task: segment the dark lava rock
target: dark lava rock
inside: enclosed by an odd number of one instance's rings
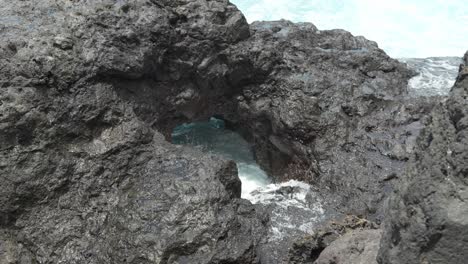
[[[320,31],[310,23],[292,23],[287,21],[257,22],[249,27],[241,13],[226,0],[144,0],[126,1],[104,0],[87,1],[49,0],[5,1],[0,9],[0,256],[11,263],[258,263],[260,248],[268,219],[248,202],[240,199],[240,183],[233,163],[168,143],[165,139],[173,128],[182,122],[200,120],[215,115],[223,118],[246,135],[254,144],[258,162],[278,181],[294,178],[316,184],[330,204],[343,212],[380,216],[381,204],[413,151],[414,141],[422,125],[421,117],[432,108],[432,99],[405,99],[407,81],[413,74],[402,64],[390,58],[373,42],[341,30]],[[454,120],[463,115],[454,110]]]
[[[467,180],[468,172],[468,99],[468,66],[462,65],[455,85],[452,89],[449,98],[435,107],[427,124],[419,137],[414,155],[404,176],[400,178],[397,190],[391,197],[386,214],[388,218],[386,221],[379,256],[379,263],[416,263],[451,264],[466,263],[468,256],[468,184]],[[468,52],[464,58],[465,65],[468,65]]]
[[[258,263],[257,246],[265,230],[264,224],[268,219],[257,213],[249,202],[240,199],[240,183],[234,163],[168,143],[156,129],[169,117],[178,119],[174,112],[175,103],[168,104],[169,95],[192,89],[187,81],[196,70],[195,66],[212,53],[249,36],[248,25],[240,12],[226,1],[132,1],[126,4],[121,1],[41,1],[8,1],[0,6],[0,251],[0,263]],[[181,99],[198,96],[186,92]]]
[[[373,216],[380,220],[382,216],[380,209],[383,200],[393,188],[392,179],[401,173],[413,149],[415,139],[422,127],[421,119],[429,112],[436,98],[407,99],[407,81],[414,74],[402,64],[386,55],[375,43],[362,37],[355,37],[343,30],[319,30],[310,23],[294,23],[282,20],[271,22],[254,22],[251,26],[251,37],[230,48],[231,65],[246,65],[238,69],[233,68],[229,76],[231,81],[240,86],[236,117],[240,126],[247,130],[254,143],[257,160],[277,181],[296,179],[311,183],[319,187],[326,194],[331,194],[328,200],[343,212]]]
[[[288,263],[294,264],[313,263],[321,258],[323,262],[326,257],[321,257],[323,251],[327,248],[326,256],[333,256],[338,252],[344,256],[349,255],[350,252],[341,251],[346,244],[351,245],[349,242],[350,239],[355,240],[354,237],[366,237],[366,234],[374,238],[374,234],[380,233],[376,224],[367,220],[355,216],[349,215],[338,221],[332,221],[325,226],[320,228],[313,234],[296,240],[293,244],[289,251],[289,258]],[[368,262],[350,262],[348,263],[366,263]],[[375,256],[377,255],[378,246],[375,251]],[[378,238],[376,242],[380,242]]]
[[[329,247],[325,248],[318,258],[313,264],[356,264],[360,263],[371,264],[377,264],[377,255],[379,248],[379,244],[382,230],[376,229],[378,230],[361,230],[348,233],[331,243]]]

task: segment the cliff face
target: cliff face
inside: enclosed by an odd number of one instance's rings
[[[238,119],[253,139],[258,162],[278,181],[294,178],[306,181],[320,187],[325,195],[331,194],[327,200],[344,212],[381,217],[380,210],[382,200],[392,188],[392,181],[402,170],[411,152],[416,137],[422,125],[419,119],[432,108],[431,99],[403,99],[407,96],[406,83],[413,73],[397,61],[390,58],[373,42],[361,37],[355,37],[343,30],[320,31],[310,23],[293,24],[287,21],[256,22],[251,25],[251,37],[231,47],[229,51],[235,62],[250,61],[250,68],[239,83],[245,83],[237,99]]]
[[[193,83],[187,81],[195,70],[193,65],[201,62],[207,55],[249,36],[248,26],[238,9],[224,1],[188,1],[175,4],[171,1],[134,1],[130,4],[112,1],[11,1],[1,6],[0,53],[0,98],[1,128],[0,175],[1,179],[0,204],[1,231],[0,263],[229,263],[235,261],[242,263],[257,263],[256,248],[267,220],[257,214],[250,203],[240,200],[240,184],[234,163],[169,144],[155,128],[172,112],[175,106],[167,103],[166,98]]]
[[[381,263],[465,263],[468,257],[467,232],[468,194],[467,190],[468,160],[468,65],[468,51],[464,58],[465,66],[461,66],[456,84],[452,89],[449,98],[437,105],[432,114],[418,141],[416,152],[404,176],[399,183],[396,191],[391,197],[387,210],[388,220],[386,220],[384,236],[381,243],[380,256]]]
[[[129,2],[106,0],[87,1],[40,0],[4,2],[0,9],[0,256],[11,263],[257,263],[265,252],[261,250],[268,218],[248,202],[240,199],[240,183],[233,163],[189,149],[171,145],[166,140],[171,129],[182,122],[203,119],[213,115],[221,116],[253,142],[258,162],[278,181],[294,178],[314,183],[334,208],[345,213],[379,216],[382,200],[392,189],[392,179],[396,178],[413,150],[413,143],[421,127],[421,117],[432,108],[432,104],[422,99],[405,99],[407,79],[413,74],[407,68],[389,57],[372,42],[340,30],[320,31],[311,24],[284,21],[255,23],[249,26],[240,12],[226,0],[138,0]]]

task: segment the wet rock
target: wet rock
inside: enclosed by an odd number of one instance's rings
[[[256,211],[252,204],[240,198],[241,185],[234,162],[169,144],[158,130],[165,133],[164,120],[170,127],[179,121],[173,102],[178,98],[185,101],[197,100],[200,89],[193,90],[195,66],[225,47],[248,37],[248,25],[239,11],[226,1],[133,1],[124,6],[118,1],[10,1],[0,7],[1,21],[9,21],[0,32],[0,263],[259,263],[258,246],[265,232],[268,217]]]
[[[294,179],[308,182],[320,187],[324,195],[328,195],[340,212],[371,216],[378,220],[382,219],[382,202],[393,186],[392,181],[381,181],[390,173],[401,174],[412,148],[407,148],[416,137],[423,126],[421,120],[439,98],[407,98],[407,80],[415,74],[397,61],[388,57],[375,43],[362,37],[355,37],[343,30],[319,30],[311,23],[294,23],[283,20],[268,22],[254,22],[251,26],[251,38],[231,47],[229,53],[233,60],[230,65],[245,63],[248,69],[239,83],[244,85],[239,92],[242,100],[237,107],[236,121],[250,133],[258,162],[278,182]]]
[[[396,190],[392,195],[389,201],[386,213],[388,217],[385,222],[384,232],[379,253],[379,263],[465,263],[468,256],[466,243],[468,219],[467,189],[468,143],[467,138],[468,96],[468,79],[459,76],[447,100],[437,105],[420,136],[417,142],[415,150],[405,174],[401,177]],[[463,75],[463,69],[467,66],[461,66],[460,76]],[[467,56],[465,54],[465,64],[468,64]]]
[[[353,251],[345,245],[363,248],[367,245],[358,245],[360,239],[366,237],[375,244],[379,242],[380,232],[376,224],[367,220],[354,216],[350,215],[345,217],[340,221],[332,221],[327,225],[319,229],[311,235],[296,240],[293,244],[289,251],[289,263],[294,263],[298,264],[307,263],[314,263],[320,259],[321,263],[328,263],[326,259],[340,258],[344,255],[344,259],[354,257],[359,258],[359,254],[353,256]],[[373,248],[369,251],[375,252],[374,259],[377,253],[378,248]],[[357,243],[349,243],[351,240]],[[348,262],[351,263],[362,263],[360,262]],[[337,262],[340,263],[347,263],[345,262]]]
[[[381,234],[381,230],[377,229],[378,230],[367,230],[353,231],[332,242],[328,247],[323,250],[319,257],[314,263],[317,264],[358,264],[362,263],[371,264],[377,264],[377,256]]]
[[[269,215],[269,222],[267,223],[268,231],[261,244],[260,248],[260,259],[262,263],[289,263],[288,254],[288,250],[298,237],[303,237],[315,232],[320,226],[329,219],[336,217],[336,213],[323,206],[324,201],[320,196],[318,192],[305,183],[294,181],[291,181],[276,185],[270,185],[260,191],[251,193],[251,201],[256,202],[257,210],[263,212]]]
[[[329,206],[341,212],[353,212],[381,217],[381,203],[393,187],[392,172],[399,175],[413,149],[408,147],[417,135],[424,122],[424,115],[433,107],[432,99],[405,99],[407,80],[413,73],[379,49],[376,43],[340,30],[320,31],[313,24],[284,21],[254,23],[250,27],[235,6],[224,0],[180,0],[93,1],[39,0],[35,1],[7,1],[0,8],[0,15],[5,22],[0,31],[0,226],[6,233],[1,235],[1,252],[14,262],[68,263],[258,263],[268,252],[268,213],[240,199],[240,183],[233,163],[189,149],[173,146],[165,140],[175,126],[183,122],[206,119],[214,115],[222,117],[234,128],[242,131],[253,142],[258,162],[280,182],[292,178],[314,183]],[[454,111],[453,120],[463,120],[463,110]],[[279,243],[273,250],[286,250],[290,244]],[[295,190],[283,190],[287,195]]]
[[[55,46],[61,49],[65,50],[72,49],[73,47],[73,43],[72,39],[68,37],[58,36],[54,38],[54,46]]]

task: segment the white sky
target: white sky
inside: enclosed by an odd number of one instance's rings
[[[320,29],[342,28],[349,31],[355,35],[362,35],[369,39],[373,40],[392,57],[462,56],[468,48],[468,0],[231,0],[245,15],[249,23],[258,20],[278,20],[282,18],[298,22],[312,22]]]

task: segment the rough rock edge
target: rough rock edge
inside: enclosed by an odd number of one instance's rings
[[[238,101],[246,102],[251,115],[234,121],[263,121],[264,113],[271,114],[267,124],[277,126],[277,135],[263,134],[269,130],[249,128],[259,147],[264,145],[288,154],[293,145],[293,155],[273,159],[268,162],[295,159],[305,161],[307,170],[299,166],[295,177],[313,181],[320,168],[314,163],[323,153],[308,152],[297,140],[309,140],[308,125],[297,131],[291,130],[299,119],[314,121],[321,107],[330,107],[330,100],[305,99],[305,91],[284,88],[303,86],[291,72],[300,57],[301,50],[284,40],[284,35],[290,34],[303,42],[312,41],[317,60],[324,59],[332,69],[343,69],[343,80],[355,73],[345,73],[349,67],[360,73],[357,90],[359,100],[331,106],[331,126],[346,128],[341,117],[361,117],[383,105],[402,95],[405,81],[411,75],[402,65],[389,58],[373,43],[340,30],[318,31],[312,24],[283,21],[252,25],[252,29],[259,34],[249,39],[249,28],[240,12],[226,1],[136,1],[130,5],[99,0],[80,7],[79,2],[13,1],[0,8],[9,23],[2,25],[1,66],[2,109],[1,150],[2,187],[0,191],[2,226],[14,234],[4,236],[19,238],[10,243],[24,245],[41,261],[66,261],[70,263],[91,259],[96,262],[123,261],[119,254],[132,255],[135,261],[153,261],[159,258],[169,262],[179,258],[218,262],[257,262],[256,244],[262,233],[262,217],[256,215],[252,207],[234,199],[237,192],[233,171],[213,170],[213,162],[224,168],[227,162],[166,146],[156,129],[166,134],[176,123],[208,117],[219,112],[227,117],[244,109],[233,99],[240,87],[244,90]],[[162,178],[169,179],[168,171],[177,171],[184,160],[192,160],[193,171],[180,174],[189,174],[205,169],[215,183],[216,197],[185,196],[224,206],[212,209],[224,217],[210,218],[211,224],[226,223],[219,228],[200,227],[218,240],[212,245],[205,238],[195,243],[188,233],[185,241],[176,241],[154,248],[155,237],[145,236],[142,243],[138,227],[154,226],[148,217],[135,217],[137,224],[127,227],[132,222],[122,210],[144,215],[149,205],[137,201],[161,199],[150,192],[138,193],[156,181],[147,172],[153,169],[164,171]],[[342,201],[346,201],[357,186],[345,187],[340,178],[330,179],[323,174],[323,189],[336,187],[335,194],[344,192]],[[356,204],[339,205],[344,210],[366,207],[361,202],[378,200],[372,193],[367,197],[348,199]],[[265,47],[263,39],[272,44],[282,43],[287,51],[270,47],[264,55],[250,53],[252,46]],[[271,91],[281,105],[265,112],[263,98]],[[232,230],[254,233],[248,243],[240,244],[235,241],[240,235]],[[175,190],[162,188],[161,194],[172,195],[180,191],[190,191],[178,186]],[[387,82],[384,89],[371,80],[385,81],[389,78],[396,81],[394,88]],[[181,219],[188,217],[182,204],[173,208]],[[294,114],[300,118],[288,117],[288,111],[298,104],[302,106]],[[337,147],[353,152],[345,139]],[[118,236],[129,233],[138,234],[127,241]],[[161,154],[170,154],[180,165],[172,163]],[[383,141],[375,150],[387,154]],[[199,225],[189,225],[188,230],[200,232]],[[340,93],[330,89],[323,99]],[[110,244],[104,243],[98,232],[103,232]],[[365,193],[381,189],[373,185]],[[106,249],[115,250],[115,254],[105,255]],[[356,185],[365,187],[367,178]],[[128,199],[132,207],[120,204]],[[369,178],[371,183],[380,182],[378,178]],[[410,114],[402,122],[413,119]],[[123,244],[126,250],[116,250]],[[335,142],[334,134],[328,142]],[[289,138],[286,143],[277,140]],[[361,169],[352,175],[361,175]],[[320,90],[328,86],[319,84]],[[51,236],[52,230],[60,230]]]
[[[156,129],[155,120],[162,124],[169,114],[175,119],[172,98],[189,87],[180,84],[197,70],[192,65],[249,36],[248,25],[240,12],[226,1],[134,1],[126,5],[119,1],[40,1],[10,1],[0,7],[4,24],[0,25],[0,121],[0,227],[0,262],[25,263],[167,263],[179,262],[200,263],[258,263],[258,248],[268,217],[258,214],[250,203],[240,199],[240,182],[233,162],[169,144]]]
[[[373,230],[378,229],[378,225],[368,220],[351,215],[349,215],[338,221],[332,221],[322,228],[318,230],[310,236],[305,237],[299,240],[295,241],[289,251],[289,264],[313,263],[318,259],[323,250],[332,245],[335,240],[338,240],[342,237],[355,231],[366,230]]]
[[[467,183],[466,178],[468,170],[468,99],[468,51],[464,57],[464,65],[460,66],[459,75],[448,99],[437,106],[432,113],[430,120],[418,140],[417,148],[405,174],[401,179],[395,192],[390,198],[386,211],[388,217],[385,222],[383,236],[379,253],[379,263],[385,264],[396,263],[403,264],[408,263],[427,263],[440,264],[444,263],[463,264],[468,259],[467,228]]]

